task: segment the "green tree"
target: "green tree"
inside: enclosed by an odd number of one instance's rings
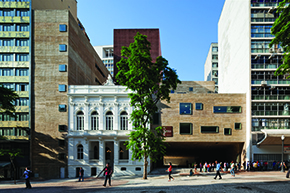
[[[16,168],[14,162],[14,158],[18,156],[19,157],[23,157],[19,154],[21,154],[21,149],[0,149],[0,156],[3,156],[8,155],[11,163],[13,167],[14,173],[14,184],[16,184]]]
[[[134,42],[128,47],[122,47],[121,54],[122,58],[117,64],[119,71],[116,77],[118,83],[125,86],[134,92],[129,94],[130,99],[130,103],[134,108],[134,109],[131,115],[131,119],[134,129],[134,130],[130,132],[129,141],[126,148],[132,150],[132,160],[143,160],[144,162],[143,179],[147,179],[147,174],[148,158],[154,162],[156,161],[164,155],[166,147],[163,141],[162,128],[158,127],[154,129],[150,129],[150,123],[152,122],[153,116],[158,110],[157,103],[161,100],[165,100],[170,103],[170,96],[169,98],[170,89],[176,89],[178,83],[181,83],[176,73],[168,65],[168,61],[161,56],[157,57],[156,62],[153,64],[150,52],[151,48],[151,44],[147,39],[147,35],[143,35],[138,32],[134,38]]]
[[[284,53],[283,54],[283,64],[275,71],[275,75],[277,76],[279,75],[283,75],[287,74],[289,76],[286,78],[289,78],[290,66],[290,8],[288,3],[290,3],[290,0],[285,0],[282,2],[280,2],[276,12],[279,16],[275,21],[271,29],[271,34],[275,36],[275,38],[270,42],[269,47],[271,47],[276,44],[276,45],[280,44],[283,49]]]
[[[9,89],[2,86],[4,85],[0,85],[0,112],[3,112],[11,116],[14,116],[15,109],[15,105],[14,104],[15,100],[19,97],[12,89]]]

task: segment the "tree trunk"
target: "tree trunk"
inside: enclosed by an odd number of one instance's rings
[[[13,171],[14,175],[14,184],[16,184],[16,171],[15,166],[13,161],[14,160],[10,158],[10,160],[12,164],[14,172]]]
[[[148,164],[147,157],[148,156],[144,155],[144,162],[143,175],[143,179],[147,179],[147,168]]]

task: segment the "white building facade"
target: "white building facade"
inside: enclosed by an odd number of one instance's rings
[[[204,65],[204,81],[215,81],[215,92],[218,92],[218,43],[211,43],[209,51]]]
[[[68,142],[68,168],[69,178],[73,178],[78,176],[78,171],[81,166],[84,170],[84,176],[86,177],[98,175],[105,166],[106,163],[110,163],[114,171],[113,175],[142,175],[143,171],[143,162],[135,161],[131,161],[131,152],[126,149],[125,142],[128,141],[129,136],[128,135],[132,129],[132,125],[130,121],[130,115],[133,109],[130,105],[130,99],[127,95],[131,92],[123,86],[115,86],[111,78],[110,77],[104,86],[89,86],[85,85],[79,86],[69,86],[68,92],[69,100],[68,113],[69,111]]]
[[[113,57],[114,52],[113,45],[106,45],[102,46],[94,46],[94,48],[100,57],[104,64],[107,68],[109,72],[110,72],[113,77],[114,75],[114,55]]]

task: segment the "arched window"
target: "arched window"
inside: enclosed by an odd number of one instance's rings
[[[124,111],[124,113],[123,111],[120,115],[120,130],[128,130],[128,113]]]
[[[99,116],[97,112],[95,110],[91,115],[91,130],[99,130]]]
[[[83,144],[82,146],[81,144],[77,146],[77,159],[83,159]]]
[[[106,130],[113,130],[113,113],[110,111],[109,110],[106,114]]]
[[[84,130],[84,113],[80,111],[80,112],[77,113],[77,130]]]

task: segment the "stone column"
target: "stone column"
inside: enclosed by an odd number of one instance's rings
[[[99,137],[99,165],[105,166],[103,165],[105,165],[104,161],[105,163],[105,142],[101,139],[103,138]]]
[[[119,119],[119,115],[118,111],[119,109],[119,105],[117,101],[117,96],[115,96],[114,106],[114,110],[113,114],[114,114],[113,126],[113,130],[119,130],[119,123],[118,125]]]
[[[87,138],[88,137],[84,137],[83,150],[83,156],[85,163],[89,164],[89,142]]]
[[[103,110],[104,112],[104,107],[102,101],[102,96],[100,96],[100,101],[98,105],[99,107],[99,130],[105,130],[104,126],[105,126],[104,122],[104,118],[105,118],[104,114]]]
[[[116,136],[114,139],[114,164],[115,166],[119,164],[119,139],[118,141]]]
[[[84,105],[85,103],[84,110],[84,130],[90,130],[89,127],[88,120],[89,122],[89,105],[87,96],[85,96],[85,100]]]

